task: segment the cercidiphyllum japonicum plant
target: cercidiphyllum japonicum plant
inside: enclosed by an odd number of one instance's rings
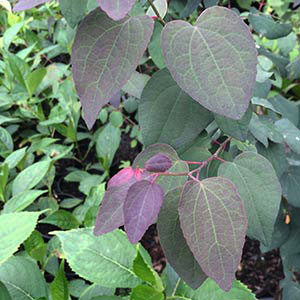
[[[156,21],[146,15],[143,9],[133,9],[136,1],[106,0],[90,1],[60,0],[61,11],[73,28],[79,23],[72,51],[73,79],[82,105],[84,118],[88,127],[92,128],[102,107],[128,84],[134,85],[140,74],[135,71],[147,49],[158,69],[142,89],[138,111],[138,119],[145,149],[136,159],[132,167],[123,170],[110,179],[99,213],[94,231],[95,235],[103,235],[123,225],[130,241],[135,244],[140,240],[147,228],[157,220],[160,240],[168,261],[178,274],[195,290],[209,276],[226,292],[231,288],[241,256],[245,235],[259,240],[266,249],[281,246],[287,256],[294,254],[278,235],[283,231],[280,207],[282,192],[278,177],[287,185],[283,187],[283,194],[293,205],[299,206],[294,192],[299,172],[293,155],[300,154],[299,109],[295,104],[278,95],[266,100],[272,84],[278,88],[283,77],[298,78],[297,61],[290,63],[284,56],[276,55],[265,49],[256,35],[257,49],[249,29],[236,12],[224,7],[215,6],[205,9],[193,24],[182,20],[164,21],[164,11],[157,5],[159,1],[148,1],[156,17]],[[253,9],[248,16],[251,27],[259,34],[271,40],[285,37],[292,32],[292,26],[275,22],[271,17]],[[14,10],[29,9],[48,0],[19,0]],[[214,151],[208,151],[213,143],[220,144]],[[181,18],[189,16],[185,11]],[[281,47],[282,52],[288,49]]]

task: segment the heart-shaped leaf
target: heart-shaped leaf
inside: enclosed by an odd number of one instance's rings
[[[13,11],[16,12],[25,10],[30,9],[36,6],[40,5],[49,1],[51,0],[19,0],[14,7]]]
[[[203,272],[188,246],[184,237],[180,226],[178,210],[178,205],[181,195],[182,187],[179,187],[168,192],[164,199],[163,205],[159,214],[157,225],[160,239],[160,242],[167,260],[182,279],[190,286],[194,289],[198,288],[203,283],[207,277]]]
[[[98,0],[99,5],[103,11],[105,11],[109,17],[116,21],[119,20],[123,19],[131,9],[133,5],[135,2],[135,0]]]
[[[78,28],[74,43],[72,52],[73,76],[76,88],[82,104],[85,120],[89,128],[92,127],[102,106],[107,103],[117,92],[119,92],[134,72],[150,40],[153,29],[153,21],[149,16],[133,17],[127,17],[121,21],[113,21],[103,12],[99,9],[94,9],[83,21]]]
[[[240,194],[244,204],[249,224],[247,234],[252,238],[259,239],[266,247],[270,244],[272,239],[272,235],[281,200],[281,187],[275,172],[270,162],[262,156],[253,152],[244,152],[235,158],[233,162],[227,162],[221,165],[218,171],[219,175],[227,178],[235,184]]]
[[[163,201],[164,195],[163,189],[159,185],[146,180],[141,181],[137,182],[130,187],[124,204],[124,213],[125,229],[129,239],[131,243],[137,243],[142,237],[149,226],[155,221],[157,216],[159,212]]]
[[[164,172],[171,168],[172,164],[172,160],[167,156],[161,153],[157,154],[148,160],[145,164],[145,169],[150,172]]]
[[[238,265],[240,261],[247,228],[247,220],[242,202],[235,186],[227,179],[220,177],[210,177],[200,182],[192,181],[188,181],[184,187],[179,204],[179,217],[184,236],[190,248],[203,271],[219,285],[224,290],[229,291],[232,285]]]
[[[167,66],[179,86],[195,100],[211,111],[233,119],[240,119],[246,111],[252,95],[256,76],[257,54],[256,47],[249,29],[236,13],[226,8],[215,6],[204,11],[197,20],[194,26],[184,21],[173,21],[168,23],[165,27],[162,33],[161,43]]]

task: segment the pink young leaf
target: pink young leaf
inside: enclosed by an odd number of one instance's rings
[[[131,243],[137,243],[142,237],[147,229],[156,219],[160,210],[163,201],[164,195],[163,190],[160,185],[151,182],[146,180],[143,180],[136,183],[129,188],[127,196],[124,203],[124,213],[125,229],[128,237]]]
[[[123,206],[129,189],[132,185],[141,180],[146,180],[151,178],[151,174],[142,170],[129,168],[125,168],[118,173],[110,179],[107,190],[102,201],[96,221],[94,232],[95,235],[102,235],[109,232],[125,224],[124,223]]]

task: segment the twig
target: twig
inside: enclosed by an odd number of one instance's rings
[[[159,12],[154,4],[152,0],[148,0],[148,2],[152,8],[158,19],[160,23],[164,26],[166,25],[166,23],[161,16]]]

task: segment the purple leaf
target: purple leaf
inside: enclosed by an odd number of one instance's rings
[[[223,7],[214,6],[205,10],[197,20],[194,26],[184,21],[178,20],[170,22],[163,28],[161,39],[161,44],[166,64],[172,76],[181,88],[195,100],[212,112],[234,119],[239,119],[243,116],[247,109],[252,95],[256,77],[257,53],[253,38],[249,28],[235,12]]]
[[[164,172],[171,168],[172,164],[172,160],[167,156],[161,153],[159,153],[148,160],[145,164],[145,169],[150,172]]]
[[[182,191],[182,187],[179,187],[168,192],[165,196],[162,208],[161,208],[158,219],[157,226],[161,246],[168,262],[180,277],[182,279],[190,286],[194,289],[196,289],[204,282],[207,277],[201,269],[198,263],[195,259],[190,249],[187,244],[182,232],[180,225],[178,210],[178,206]]]
[[[19,0],[14,7],[13,11],[16,12],[25,10],[30,9],[36,6],[40,5],[49,1],[51,0]]]
[[[135,0],[98,0],[99,5],[103,11],[105,11],[109,17],[116,21],[119,20],[123,19],[131,9],[133,5],[135,2]]]
[[[121,98],[120,100],[121,96],[121,91],[117,92],[111,99],[110,97],[109,103],[113,106],[118,109],[120,104]]]
[[[121,90],[124,85],[130,78],[139,63],[142,56],[148,45],[153,29],[153,20],[147,16],[135,17],[127,17],[121,21],[114,21],[107,16],[104,12],[97,8],[86,17],[79,26],[76,35],[72,51],[72,68],[74,81],[83,109],[84,118],[89,128],[93,126],[103,105],[107,104],[111,97]]]
[[[300,6],[300,0],[295,0],[293,4],[293,8],[296,8],[299,4]]]
[[[159,185],[146,180],[143,180],[138,182],[131,186],[128,192],[124,205],[124,211],[125,229],[128,237],[131,243],[137,243],[142,237],[149,226],[155,221],[157,216],[159,212],[163,201],[164,195],[163,189]]]
[[[240,261],[247,228],[247,220],[243,204],[235,186],[227,179],[220,177],[211,177],[200,182],[192,181],[187,182],[184,187],[179,204],[179,212],[180,222],[184,236],[190,248],[203,271],[219,285],[224,291],[229,291],[232,285],[238,265]]]
[[[124,184],[128,183],[135,173],[134,169],[131,167],[127,167],[129,168],[125,168],[120,171],[109,180],[108,185],[108,189],[112,187],[117,187]]]
[[[111,178],[108,184],[108,188],[106,192],[102,201],[96,221],[95,229],[94,230],[94,234],[98,236],[112,231],[120,226],[124,225],[124,220],[123,207],[129,188],[134,184],[139,181],[143,180],[147,180],[151,174],[147,172],[143,172],[139,169],[134,170],[131,168],[125,168]]]

